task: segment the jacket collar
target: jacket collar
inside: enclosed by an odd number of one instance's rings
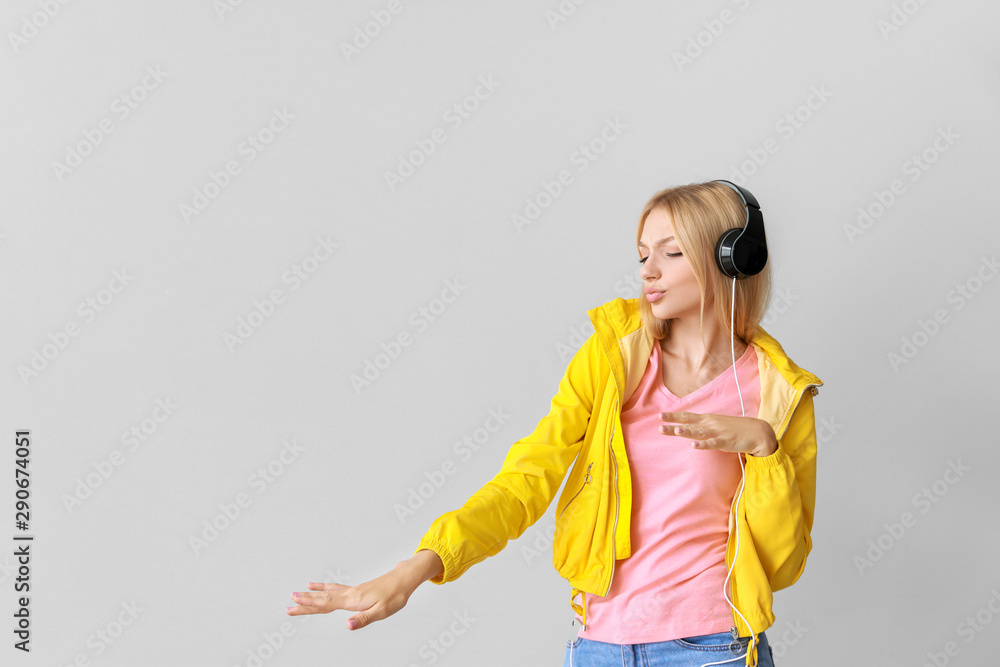
[[[639,308],[638,298],[624,299],[619,297],[587,311],[610,366],[621,404],[626,402],[638,385],[655,341],[642,324]],[[759,417],[770,422],[779,436],[787,424],[791,411],[804,389],[822,386],[823,382],[814,374],[799,367],[787,356],[779,342],[758,325],[757,331],[750,341],[756,348],[763,391],[770,392],[768,397],[762,397],[762,412]]]

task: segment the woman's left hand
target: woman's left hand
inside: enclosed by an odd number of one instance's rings
[[[660,434],[677,436],[693,440],[692,446],[701,449],[714,449],[722,451],[737,452],[759,457],[768,456],[777,450],[777,441],[774,431],[768,422],[756,418],[708,413],[678,412],[660,412],[660,420],[665,423],[660,426]]]

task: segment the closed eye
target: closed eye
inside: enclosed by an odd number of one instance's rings
[[[678,257],[683,255],[682,251],[675,253],[664,253],[666,256],[671,257]],[[642,264],[648,259],[648,255],[646,258],[642,258],[638,263]]]

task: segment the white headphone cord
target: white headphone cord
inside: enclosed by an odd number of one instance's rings
[[[728,570],[726,580],[724,581],[723,592],[727,601],[751,631],[751,639],[747,649],[748,654],[755,645],[756,637],[752,627],[747,620],[733,604],[727,593],[726,589],[738,554],[739,546],[739,539],[738,520],[734,517],[733,524],[736,528],[736,547],[733,559],[733,563]],[[735,293],[736,279],[734,276],[733,283],[731,313],[731,353],[733,361],[733,370],[740,399],[742,416],[745,416],[745,409],[736,369],[734,334],[735,322],[734,318],[735,304]],[[741,472],[741,482],[738,494],[734,498],[734,502],[738,511],[739,502],[745,485],[745,472],[742,455],[737,453],[740,462]],[[704,663],[701,667],[722,664],[745,658],[745,655],[722,661]],[[733,517],[733,503],[731,503],[730,516]]]

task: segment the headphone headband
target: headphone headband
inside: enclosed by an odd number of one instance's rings
[[[716,245],[716,255],[717,265],[724,275],[737,279],[742,279],[759,273],[765,267],[768,255],[762,215],[758,201],[753,194],[744,188],[727,180],[718,179],[714,181],[725,184],[737,192],[743,202],[746,214],[743,227],[732,228],[721,235]]]

